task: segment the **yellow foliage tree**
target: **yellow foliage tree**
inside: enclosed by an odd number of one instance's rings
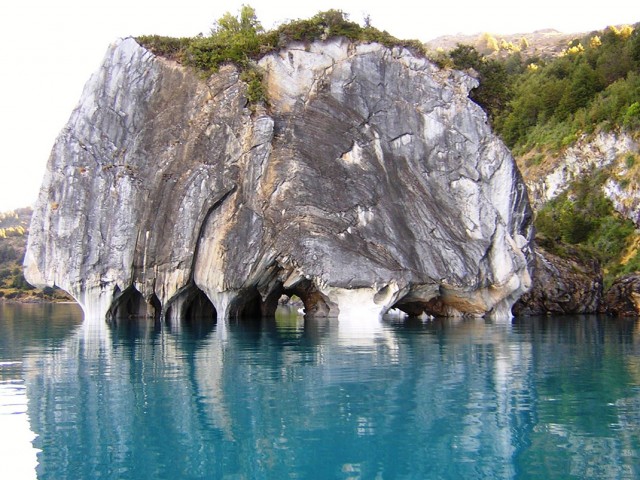
[[[630,37],[634,30],[632,26],[628,25],[624,25],[619,28],[619,29],[615,26],[609,26],[608,29],[612,31],[616,36],[620,36],[624,39]]]
[[[578,42],[578,44],[571,47],[566,50],[565,53],[575,55],[584,52],[584,48],[582,44]]]
[[[624,39],[629,38],[632,34],[634,30],[632,26],[628,25],[625,25],[621,27],[620,32],[620,36]]]
[[[505,40],[506,39],[501,39],[500,46],[501,49],[506,51],[515,53],[520,51],[520,48],[512,43]]]
[[[483,33],[482,38],[482,40],[488,50],[495,52],[499,51],[500,48],[497,39],[490,34],[488,33]]]

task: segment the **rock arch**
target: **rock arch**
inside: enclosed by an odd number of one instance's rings
[[[132,285],[121,291],[117,286],[114,294],[114,298],[107,312],[107,321],[116,323],[123,320],[138,318],[152,317],[155,315],[154,306],[151,307],[145,300],[142,294]]]
[[[179,323],[183,321],[190,322],[198,320],[217,320],[217,310],[211,301],[203,291],[193,284],[190,284],[168,301],[164,314],[165,320],[169,323]]]
[[[265,310],[265,304],[260,293],[256,287],[251,287],[240,290],[233,298],[230,302],[228,309],[228,318],[235,320],[258,319],[268,315]]]
[[[279,300],[283,295],[290,297],[295,295],[301,299],[304,305],[305,315],[316,318],[328,317],[337,313],[337,307],[328,297],[319,291],[311,280],[305,279],[293,285],[287,286],[280,282],[276,284],[265,298],[262,307],[262,315],[266,317],[274,317],[277,309]]]

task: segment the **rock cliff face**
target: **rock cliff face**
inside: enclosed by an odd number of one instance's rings
[[[640,274],[629,274],[615,280],[611,287],[606,293],[602,310],[611,315],[618,317],[629,317],[627,316],[637,317],[640,313]]]
[[[525,167],[523,171],[532,204],[536,210],[566,190],[572,182],[599,169],[610,168],[610,177],[604,187],[604,193],[614,204],[616,210],[640,225],[640,203],[638,199],[638,185],[636,181],[628,182],[623,188],[619,179],[626,177],[630,170],[626,160],[628,155],[635,155],[638,151],[638,145],[630,135],[622,133],[607,133],[601,132],[591,137],[583,137],[570,147],[566,149],[551,169],[544,169],[537,171],[529,170]]]
[[[90,320],[140,314],[170,318],[203,313],[227,317],[273,314],[281,294],[301,296],[308,314],[317,316],[378,315],[394,306],[412,314],[460,314],[508,316],[513,303],[530,285],[531,214],[525,189],[510,153],[490,130],[483,111],[467,98],[476,81],[460,72],[442,70],[402,49],[388,49],[377,44],[355,45],[341,39],[292,47],[261,59],[270,105],[253,111],[247,106],[246,87],[233,67],[226,67],[204,81],[194,72],[150,53],[130,38],[111,46],[99,71],[89,80],[79,104],[54,145],[32,223],[24,271],[30,283],[62,286],[78,300]]]
[[[562,258],[546,251],[537,245],[535,251],[535,267],[532,288],[519,299],[513,307],[513,313],[517,315],[578,314],[597,313],[601,305],[603,293],[603,278],[600,266],[596,260],[588,262],[581,261],[575,254],[572,258]]]

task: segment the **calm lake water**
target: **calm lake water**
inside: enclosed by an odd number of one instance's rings
[[[113,327],[84,325],[78,308],[73,305],[0,305],[0,469],[2,478],[77,479],[300,479],[640,478],[640,323],[636,320],[616,320],[591,316],[517,319],[511,324],[496,324],[483,320],[407,322],[396,319],[374,322],[306,321],[290,314],[273,321],[166,326],[134,321]]]

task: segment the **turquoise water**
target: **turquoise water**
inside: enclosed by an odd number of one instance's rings
[[[0,306],[0,459],[4,478],[79,479],[300,479],[640,478],[640,323],[636,320],[616,320],[591,316],[523,319],[498,325],[484,320],[406,322],[393,318],[382,322],[308,321],[292,316],[280,316],[274,321],[166,326],[133,321],[116,327],[83,325],[77,306]]]

